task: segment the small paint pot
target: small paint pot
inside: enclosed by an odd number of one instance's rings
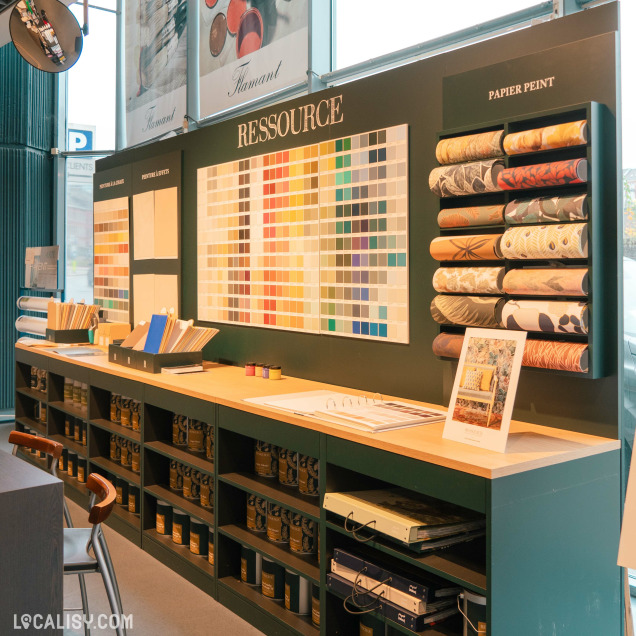
[[[245,546],[241,546],[241,563],[240,570],[241,581],[252,586],[260,586],[262,583],[262,556],[254,550]]]
[[[85,483],[87,475],[87,459],[78,455],[77,466],[77,478],[80,483]]]
[[[213,462],[214,460],[214,424],[204,424],[205,438],[205,449],[206,459],[207,459]]]
[[[275,503],[269,502],[267,510],[267,539],[276,543],[288,543],[290,532],[290,511]]]
[[[79,380],[75,380],[73,386],[73,402],[75,407],[81,408],[81,392],[82,384]]]
[[[205,436],[203,428],[203,422],[195,419],[190,419],[188,424],[187,441],[187,446],[190,451],[197,452],[205,452]]]
[[[189,537],[190,519],[189,515],[176,509],[173,509],[172,516],[172,539],[173,543],[186,546],[189,545]]]
[[[230,0],[228,7],[226,16],[227,24],[227,29],[230,34],[236,35],[240,24],[241,17],[245,12],[247,8],[247,0]]]
[[[128,511],[133,514],[140,514],[140,491],[139,487],[133,484],[129,484],[128,491]]]
[[[367,614],[361,614],[359,621],[359,636],[385,636],[385,623],[379,619]]]
[[[260,441],[256,441],[255,448],[255,472],[262,477],[274,478],[278,476],[278,447],[267,442]]]
[[[183,479],[183,496],[189,499],[193,498],[191,494],[192,484],[192,473],[193,469],[189,466],[183,465],[181,470]]]
[[[34,390],[37,390],[38,384],[38,368],[34,366],[31,366],[30,371],[30,388]]]
[[[69,416],[66,416],[65,419],[64,433],[66,437],[70,439],[74,439],[75,429],[75,419]]]
[[[120,422],[122,426],[127,428],[131,428],[131,398],[126,397],[122,397],[121,401]]]
[[[258,498],[255,494],[247,494],[247,507],[246,522],[247,528],[255,532],[265,532],[267,528],[267,504],[265,499]]]
[[[68,449],[64,448],[58,460],[58,471],[66,473],[68,468]],[[26,433],[26,428],[25,431]]]
[[[320,588],[318,585],[311,583],[311,593],[312,597],[311,604],[311,616],[312,622],[316,627],[320,627]]]
[[[224,13],[218,13],[212,22],[209,38],[209,46],[210,52],[213,57],[217,57],[222,52],[227,36],[228,29],[227,28],[227,20]],[[206,0],[206,3],[210,1]]]
[[[169,479],[169,485],[171,490],[178,491],[183,491],[183,477],[179,469],[180,465],[177,460],[170,460]]]
[[[173,414],[172,433],[172,437],[173,445],[178,446],[186,446],[187,444],[188,420],[186,416],[177,414]]]
[[[256,363],[254,362],[247,362],[245,366],[245,375],[248,376],[254,376],[255,374],[255,369]]]
[[[37,390],[43,393],[46,393],[47,387],[47,371],[43,369],[39,369],[37,375]]]
[[[81,388],[81,409],[83,412],[87,412],[88,408],[88,386],[86,383],[82,383]]]
[[[78,455],[76,452],[68,450],[67,467],[67,475],[73,477],[77,477],[77,467]]]
[[[263,365],[262,372],[262,378],[265,379],[269,379],[269,365]]]
[[[290,513],[290,549],[294,552],[306,554],[312,554],[316,552],[317,548],[317,526],[316,522],[298,513]]]
[[[211,476],[205,473],[200,473],[200,505],[205,508],[213,509],[213,480]]]
[[[190,527],[189,548],[191,553],[202,556],[207,556],[208,544],[208,526],[202,522],[190,516]]]
[[[260,49],[262,45],[264,36],[263,20],[260,11],[255,7],[244,13],[241,17],[236,39],[236,54],[239,59]]]
[[[256,363],[255,366],[255,377],[262,377],[263,368],[263,364],[261,363]]]
[[[82,444],[83,446],[87,446],[87,423],[85,422],[81,422],[82,440]]]
[[[120,438],[121,444],[121,456],[120,458],[122,466],[132,468],[132,443],[131,441]]]
[[[73,438],[75,442],[80,443],[81,443],[82,435],[82,421],[80,420],[75,420],[75,422],[73,432]]]
[[[118,477],[116,480],[116,503],[127,508],[128,504],[128,492],[129,484],[125,479]]]
[[[121,396],[111,393],[110,404],[110,418],[111,422],[120,423],[121,417],[121,412],[120,408],[121,404]]]
[[[136,443],[132,443],[131,461],[131,465],[132,471],[136,473],[140,473],[140,445]]]
[[[214,566],[214,531],[212,527],[210,527],[208,537],[208,563],[212,566]]]
[[[298,486],[298,453],[294,450],[280,448],[278,455],[278,477],[280,485],[291,486]]]
[[[39,415],[39,419],[42,424],[46,424],[47,422],[47,407],[44,403],[40,403]]]
[[[64,382],[63,394],[65,403],[72,403],[73,399],[73,379],[65,377]],[[32,369],[33,371],[33,366]],[[32,381],[33,383],[33,378]]]
[[[285,572],[285,579],[284,602],[286,609],[296,614],[307,615],[311,613],[311,587],[309,581],[303,577],[286,569]]]
[[[171,506],[166,502],[158,500],[156,508],[156,532],[163,535],[172,535],[172,524],[173,510]]]
[[[263,595],[269,598],[279,600],[283,600],[284,596],[285,578],[285,568],[282,566],[264,557],[262,559],[262,577],[261,590]]]
[[[299,455],[298,470],[298,482],[299,492],[306,495],[315,496],[319,496],[319,460],[307,455]]]
[[[140,413],[141,403],[136,400],[131,400],[131,426],[132,430],[136,431],[140,431],[140,426],[141,422]]]
[[[281,380],[282,376],[282,371],[280,366],[276,365],[270,365],[269,368],[269,379],[272,380]]]

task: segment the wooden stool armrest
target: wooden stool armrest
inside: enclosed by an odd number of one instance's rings
[[[116,489],[110,482],[97,473],[92,473],[87,477],[86,487],[101,500],[91,508],[89,515],[89,523],[96,524],[104,522],[109,516],[115,503],[116,495]]]
[[[9,443],[30,448],[34,450],[40,451],[52,456],[57,460],[61,455],[64,447],[59,442],[17,431],[12,431],[10,434],[8,439]]]

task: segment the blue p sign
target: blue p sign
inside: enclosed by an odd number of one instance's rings
[[[67,146],[69,151],[92,150],[93,148],[93,131],[90,130],[68,129],[68,142]]]

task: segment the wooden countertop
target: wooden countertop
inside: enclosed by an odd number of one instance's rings
[[[46,348],[32,347],[16,344],[16,348],[57,359],[90,369],[115,375],[218,404],[291,424],[416,459],[490,479],[523,472],[621,448],[620,441],[616,440],[516,421],[512,420],[506,453],[499,453],[448,440],[442,438],[443,422],[374,434],[278,409],[243,401],[248,398],[324,389],[362,395],[361,391],[318,382],[285,376],[279,381],[245,376],[244,368],[205,362],[205,372],[185,375],[152,374],[109,363],[106,355],[100,356],[69,357],[57,354]],[[419,404],[423,403],[394,396],[382,396]],[[447,406],[427,404],[431,407],[446,410]]]

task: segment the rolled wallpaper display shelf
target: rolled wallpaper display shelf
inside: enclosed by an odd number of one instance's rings
[[[440,333],[431,345],[436,356],[453,359],[459,356],[466,326],[485,326],[527,330],[529,335],[522,365],[556,373],[596,379],[607,374],[609,346],[603,326],[616,302],[606,263],[614,252],[615,210],[607,209],[606,178],[603,151],[603,130],[611,118],[604,106],[593,102],[441,132],[435,153],[440,166],[429,172],[429,188],[439,199],[438,223],[441,235],[430,242],[429,250],[438,265],[431,282],[436,293],[431,304],[431,318],[440,324]]]

